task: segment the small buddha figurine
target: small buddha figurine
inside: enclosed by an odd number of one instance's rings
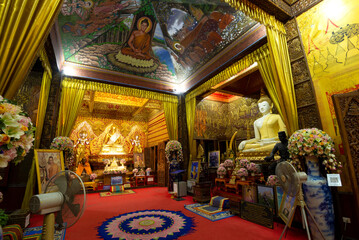
[[[266,96],[262,88],[260,100],[259,98],[258,102],[258,107],[263,116],[259,119],[255,120],[254,125],[255,138],[243,141],[240,143],[238,148],[240,152],[258,152],[271,151],[275,145],[275,144],[279,142],[277,135],[278,131],[286,131],[286,127],[283,121],[280,116],[281,115],[271,113],[272,105],[272,101],[267,95]]]

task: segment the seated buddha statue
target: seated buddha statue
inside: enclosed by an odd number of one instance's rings
[[[111,127],[111,128],[106,134],[104,138],[103,145],[101,152],[103,154],[115,154],[124,153],[124,149],[122,144],[121,135],[118,129],[114,126]]]
[[[279,142],[278,133],[280,131],[286,131],[286,127],[279,114],[271,114],[272,105],[272,101],[262,90],[260,99],[258,101],[258,107],[262,117],[254,121],[254,126],[255,138],[243,141],[240,143],[238,148],[240,152],[260,152],[271,151],[275,145],[275,144]]]

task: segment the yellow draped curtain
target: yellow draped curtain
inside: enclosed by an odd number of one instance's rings
[[[291,134],[299,128],[296,102],[289,55],[286,39],[286,32],[284,26],[280,21],[276,20],[274,16],[270,15],[247,0],[222,0],[237,9],[241,11],[251,18],[265,25],[267,34],[268,45],[271,61],[269,62],[272,69],[273,77],[269,80],[271,85],[275,88],[275,92],[268,88],[270,95],[277,98],[282,117],[287,127],[288,134]],[[267,89],[268,87],[268,80],[266,83]]]
[[[131,96],[135,96],[141,98],[153,99],[163,101],[165,110],[166,122],[170,138],[177,139],[178,137],[178,115],[177,111],[178,103],[178,96],[160,93],[144,90],[113,85],[65,77],[62,82],[62,90],[58,122],[57,131],[57,136],[67,136],[69,135],[76,120],[78,110],[80,109],[83,97],[86,90],[96,91]]]
[[[195,116],[196,102],[196,98],[194,97],[192,98],[186,99],[186,116],[188,133],[189,149],[190,153],[190,157],[189,162],[193,161],[196,155],[196,143],[193,138],[194,138],[194,128]],[[188,176],[190,179],[191,165],[191,164],[188,164]]]
[[[79,82],[75,81],[74,82],[68,81],[63,81],[62,84],[61,96],[57,127],[57,131],[56,136],[64,136],[68,137],[69,136],[74,125],[79,111],[81,107],[82,102],[85,91],[85,86]]]
[[[177,140],[178,138],[178,103],[164,102],[164,111],[167,128],[168,133],[170,141],[171,140]]]
[[[36,121],[36,127],[34,145],[34,149],[39,149],[40,145],[41,138],[43,127],[46,111],[52,77],[52,72],[50,64],[48,58],[44,49],[42,48],[39,53],[42,64],[44,70],[41,87],[40,91],[40,95],[38,105],[38,111]],[[22,204],[22,209],[28,208],[28,204],[30,199],[33,194],[33,190],[36,182],[35,179],[36,176],[35,169],[36,168],[34,158],[29,172],[27,184],[25,193]]]
[[[0,63],[0,95],[12,99],[26,77],[36,55],[47,36],[49,31],[53,24],[62,5],[62,0],[0,0],[0,54],[1,58]]]

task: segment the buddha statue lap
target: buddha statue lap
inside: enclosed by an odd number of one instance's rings
[[[270,98],[261,91],[261,96],[258,102],[258,107],[263,116],[259,119],[255,120],[254,125],[255,138],[243,141],[239,144],[238,149],[239,151],[244,153],[249,152],[270,152],[276,144],[280,141],[277,135],[279,131],[286,131],[286,127],[280,115],[271,113],[272,106],[272,102]]]
[[[104,139],[104,143],[101,150],[101,154],[117,154],[124,153],[124,148],[122,144],[121,137],[121,135],[117,128],[114,125],[109,132],[105,135]]]

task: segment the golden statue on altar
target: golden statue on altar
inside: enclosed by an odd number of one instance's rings
[[[124,140],[118,128],[114,125],[113,124],[110,128],[110,129],[105,135],[103,139],[103,145],[100,154],[104,154],[104,155],[108,154],[110,155],[114,154],[117,155],[121,154],[125,154],[123,144]]]
[[[263,116],[259,119],[255,120],[254,125],[255,138],[243,141],[239,144],[238,149],[239,151],[244,153],[249,152],[270,152],[273,148],[276,143],[280,142],[278,136],[278,131],[286,131],[286,127],[280,115],[270,113],[273,106],[272,101],[264,92],[262,88],[260,99],[258,101],[258,107]]]
[[[74,148],[76,152],[76,166],[78,165],[82,158],[88,158],[90,154],[90,151],[89,147],[90,141],[88,138],[88,134],[85,130],[81,130],[78,134],[78,138],[74,146]]]

